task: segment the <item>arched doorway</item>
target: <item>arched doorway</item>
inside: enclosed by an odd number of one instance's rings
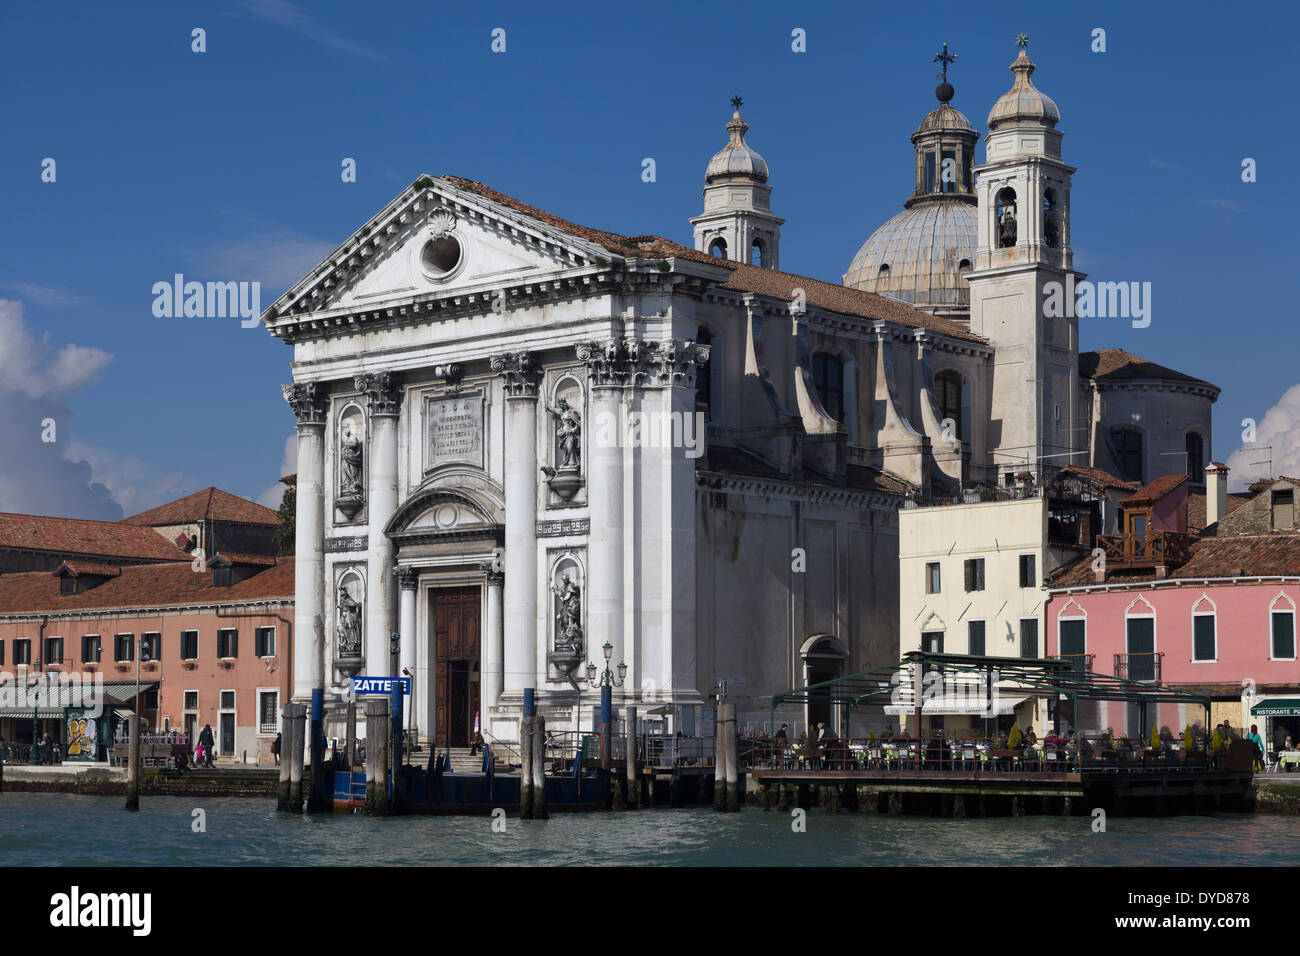
[[[830,634],[814,634],[805,641],[800,651],[804,666],[804,684],[810,687],[843,677],[848,654],[847,650],[839,640]],[[840,716],[831,699],[830,688],[810,691],[806,707],[808,725],[814,728],[820,723],[825,723],[839,732],[845,728],[839,728]]]

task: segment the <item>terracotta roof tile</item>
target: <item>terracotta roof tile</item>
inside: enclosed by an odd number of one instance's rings
[[[1191,556],[1183,565],[1169,571],[1166,579],[1178,580],[1244,577],[1300,577],[1300,534],[1272,532],[1267,534],[1201,538],[1192,545]],[[1051,580],[1052,588],[1085,587],[1097,584],[1091,568],[1092,558],[1088,555],[1069,565]],[[1151,569],[1108,572],[1105,584],[1154,582],[1160,580]]]
[[[1126,506],[1156,502],[1188,480],[1187,474],[1161,476],[1141,487],[1122,502]]]
[[[118,576],[121,572],[121,566],[108,564],[82,561],[65,561],[51,574],[58,576],[66,569],[76,576],[88,575],[93,576]]]
[[[278,525],[282,523],[277,512],[250,500],[228,493],[212,486],[184,497],[122,520],[125,524],[154,526],[179,524],[200,520],[211,520],[242,523]]]
[[[966,324],[937,317],[880,295],[816,279],[716,258],[661,236],[647,235],[630,237],[578,225],[546,212],[475,181],[453,176],[443,176],[447,182],[568,233],[595,243],[619,256],[646,258],[679,258],[731,269],[733,273],[721,288],[756,293],[792,302],[795,288],[804,288],[807,305],[837,313],[887,321],[915,328],[925,328],[959,339],[981,343],[988,341],[970,332]]]
[[[214,587],[212,573],[194,572],[188,562],[123,567],[120,575],[78,594],[61,594],[59,578],[45,571],[0,575],[0,615],[96,609],[119,609],[169,607],[269,599],[294,600],[294,558],[282,558],[276,565],[228,587]]]
[[[243,565],[269,567],[277,563],[276,556],[260,555],[223,551],[208,560],[209,565],[218,559],[224,559],[232,565]]]
[[[0,513],[0,549],[52,552],[60,554],[142,560],[189,561],[189,555],[151,529],[115,522],[8,513]]]
[[[1218,389],[1212,384],[1141,358],[1121,349],[1116,348],[1079,353],[1079,372],[1082,377],[1093,379],[1126,380],[1146,379],[1183,382]]]
[[[1116,477],[1101,469],[1089,466],[1075,465],[1066,465],[1062,470],[1076,473],[1099,487],[1135,491],[1139,489],[1141,483],[1134,481],[1126,481]]]

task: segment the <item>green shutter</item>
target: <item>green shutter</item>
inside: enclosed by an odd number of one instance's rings
[[[1216,659],[1216,616],[1209,614],[1193,616],[1193,659],[1197,661],[1210,661]]]

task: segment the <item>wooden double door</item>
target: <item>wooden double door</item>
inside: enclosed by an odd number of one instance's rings
[[[435,743],[442,747],[460,747],[469,745],[480,706],[481,591],[479,586],[438,588],[432,591],[432,618],[434,627],[435,669]]]

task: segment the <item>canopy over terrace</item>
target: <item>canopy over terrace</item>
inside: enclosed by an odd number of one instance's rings
[[[1199,705],[1205,709],[1205,726],[1209,726],[1209,698],[1186,690],[1085,671],[1072,661],[1049,658],[1013,658],[909,651],[898,663],[776,693],[771,697],[770,722],[774,728],[776,708],[784,703],[817,702],[844,706],[849,715],[857,707],[883,705],[889,713],[914,713],[918,729],[924,715],[960,712],[992,716],[1003,711],[1002,702],[1009,699],[1019,702],[1029,698],[1070,699],[1076,714],[1078,701],[1117,701],[1139,705],[1145,713],[1145,705],[1167,703]]]

